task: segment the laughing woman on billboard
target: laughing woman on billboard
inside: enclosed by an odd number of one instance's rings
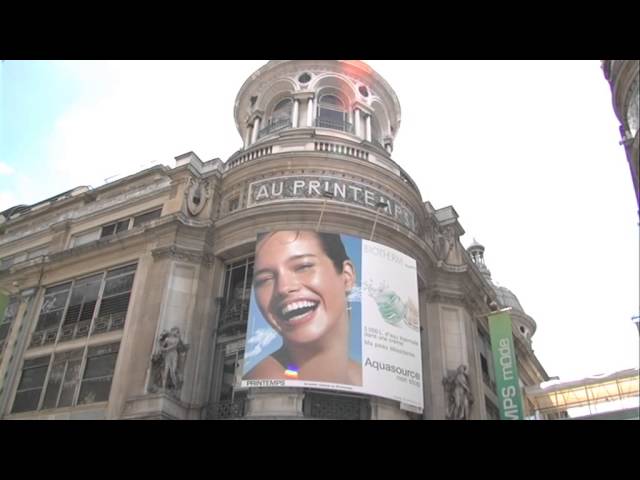
[[[261,361],[244,376],[244,380],[265,379],[291,379],[352,385],[362,385],[362,366],[349,357],[349,339],[350,317],[347,298],[351,289],[356,285],[356,269],[347,254],[339,235],[312,231],[277,231],[259,237],[256,247],[254,279],[254,291],[258,309],[266,321],[282,338],[282,347]]]

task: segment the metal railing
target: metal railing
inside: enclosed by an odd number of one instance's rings
[[[350,420],[368,420],[371,416],[371,409],[370,402],[368,398],[337,394],[332,394],[307,391],[303,401],[303,416],[319,419]]]
[[[235,419],[244,417],[245,409],[245,398],[238,398],[233,401],[211,403],[208,410],[208,419],[213,419],[217,420],[222,419]]]
[[[259,130],[257,138],[260,138],[269,134],[288,128],[292,127],[292,122],[290,118],[280,119],[271,122],[263,128]]]
[[[342,131],[349,133],[354,133],[354,127],[351,123],[344,121],[343,122],[337,121],[332,121],[324,119],[317,118],[315,122],[315,127],[325,128]]]

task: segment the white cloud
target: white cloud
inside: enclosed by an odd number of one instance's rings
[[[18,203],[16,198],[12,192],[0,192],[0,211],[3,211],[17,204]]]
[[[263,328],[256,331],[252,336],[247,339],[246,344],[245,360],[246,360],[259,355],[265,348],[269,346],[272,341],[278,337],[278,335],[272,328]]]
[[[71,186],[90,183],[96,188],[111,176],[129,174],[156,163],[173,165],[173,157],[194,150],[204,161],[218,156],[224,159],[243,145],[232,118],[234,98],[227,89],[220,89],[220,83],[224,81],[219,65],[211,62],[109,62],[102,67],[113,80],[97,98],[87,95],[56,122],[50,150],[55,175],[64,175]],[[229,76],[238,88],[244,80],[237,73]],[[219,115],[220,108],[228,114]]]
[[[15,171],[11,166],[6,164],[2,162],[0,162],[0,175],[11,175],[16,172]]]

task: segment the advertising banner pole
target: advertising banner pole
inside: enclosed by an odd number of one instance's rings
[[[524,420],[524,413],[523,404],[514,345],[510,312],[510,308],[488,314],[488,319],[494,364],[496,376],[497,392],[501,420]]]
[[[316,226],[316,232],[319,232],[322,221],[322,220],[324,213],[326,207],[327,199],[331,199],[333,198],[333,194],[329,191],[325,191],[324,193],[323,191],[323,203],[320,214],[319,219]]]

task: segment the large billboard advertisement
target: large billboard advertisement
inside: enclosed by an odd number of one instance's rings
[[[511,317],[508,311],[500,311],[488,316],[492,350],[496,375],[497,390],[501,420],[519,420],[524,419],[523,405],[513,338]]]
[[[242,387],[307,387],[370,394],[399,401],[408,410],[423,411],[423,397],[416,261],[389,247],[353,236],[304,230],[300,231],[277,231],[259,235],[257,240],[242,381]]]

